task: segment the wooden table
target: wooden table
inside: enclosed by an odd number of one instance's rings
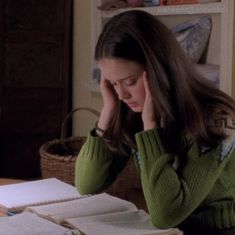
[[[0,185],[4,185],[17,183],[24,182],[23,180],[17,179],[4,178],[0,178]]]

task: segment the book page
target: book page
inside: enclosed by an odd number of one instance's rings
[[[62,226],[58,225],[47,220],[43,219],[36,215],[31,213],[22,213],[12,216],[4,217],[0,217],[0,235],[54,235],[80,235],[81,233],[77,230],[71,230]]]
[[[26,182],[8,185],[0,186],[0,210],[5,212],[10,211],[19,211],[23,210],[26,206],[46,204],[51,203],[63,201],[72,200],[81,197],[76,188],[55,178],[49,178],[51,179],[46,179]]]
[[[41,216],[49,219],[57,223],[62,223],[60,222],[66,219],[76,217],[80,217],[93,215],[106,214],[115,212],[126,211],[130,211],[137,210],[136,206],[132,203],[128,201],[112,196],[106,193],[102,193],[100,194],[83,197],[78,199],[66,202],[52,204],[32,207],[28,207],[24,210],[36,213]]]
[[[83,234],[94,235],[152,235],[170,235],[177,234],[172,232],[172,229],[162,230],[163,229],[158,229],[153,226],[150,221],[149,215],[145,211],[141,210],[134,211],[126,211],[109,214],[100,215],[83,217],[67,219],[63,225],[73,228],[79,229]]]

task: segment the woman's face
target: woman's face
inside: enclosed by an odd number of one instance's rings
[[[102,74],[102,78],[107,80],[113,87],[118,96],[118,98],[127,104],[129,108],[136,112],[142,112],[145,99],[145,89],[143,81],[143,75],[144,71],[143,67],[136,63],[126,60],[120,59],[104,58],[99,61],[98,64]]]

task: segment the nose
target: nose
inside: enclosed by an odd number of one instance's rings
[[[118,95],[118,98],[121,100],[128,98],[130,96],[129,92],[122,86],[120,85],[116,87],[116,91]]]

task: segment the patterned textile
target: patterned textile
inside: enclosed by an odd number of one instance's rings
[[[197,63],[200,59],[207,45],[211,30],[212,25],[211,18],[210,16],[202,16],[204,17],[199,17],[195,19],[187,21],[181,24],[177,25],[171,29],[173,33],[175,33],[177,39],[180,44],[183,48],[186,53],[190,57],[193,62]]]

